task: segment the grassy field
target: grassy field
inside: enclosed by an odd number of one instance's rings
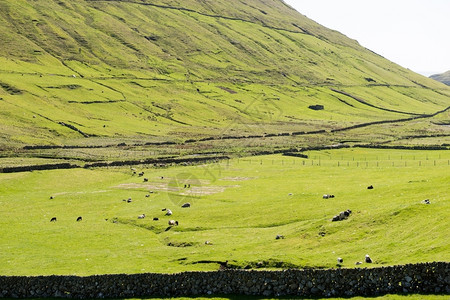
[[[449,211],[448,189],[450,152],[446,151],[371,150],[355,148],[308,152],[308,159],[274,155],[229,160],[213,164],[159,168],[139,167],[136,172],[145,171],[143,178],[133,174],[130,168],[56,170],[6,174],[0,174],[0,275],[96,274],[187,271],[188,270],[218,270],[219,263],[228,260],[231,267],[273,268],[336,267],[336,257],[343,257],[343,267],[355,267],[355,262],[364,260],[364,254],[370,254],[375,263],[366,267],[432,261],[449,261]],[[332,216],[349,208],[353,212],[347,220],[331,223]],[[179,226],[168,228],[168,219],[179,220]],[[168,218],[162,208],[172,209],[173,215]],[[334,194],[335,198],[323,199],[322,194]],[[191,203],[191,208],[180,208],[185,201]],[[430,199],[431,205],[423,204],[423,199]],[[139,214],[146,214],[146,219],[137,219]],[[82,222],[75,222],[78,216],[83,216]],[[374,185],[374,190],[368,190],[367,185]],[[51,217],[57,217],[57,222],[50,222]],[[278,235],[283,235],[284,239],[274,239]],[[130,203],[122,200],[133,199]]]

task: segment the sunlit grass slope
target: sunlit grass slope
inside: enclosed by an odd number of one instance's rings
[[[1,145],[46,144],[65,144],[77,139],[106,138],[119,140],[129,137],[152,139],[164,138],[179,139],[218,135],[233,123],[236,131],[230,134],[267,133],[254,125],[263,122],[272,124],[270,133],[278,133],[286,124],[291,131],[308,128],[312,130],[331,126],[336,128],[357,123],[396,119],[439,111],[449,106],[450,88],[405,69],[362,47],[355,41],[313,22],[280,1],[253,0],[249,1],[139,1],[23,1],[6,0],[0,3],[0,139]],[[307,107],[320,104],[325,110],[315,111]]]
[[[163,272],[175,272],[187,270],[216,270],[221,262],[228,260],[230,266],[241,267],[289,268],[294,267],[336,267],[336,257],[343,257],[345,267],[353,267],[369,253],[377,266],[449,260],[449,235],[448,151],[399,151],[347,149],[322,152],[308,152],[309,160],[277,155],[235,159],[214,164],[144,170],[144,177],[133,176],[130,168],[106,169],[82,169],[0,174],[0,205],[2,209],[0,221],[0,275],[80,274]],[[331,222],[333,216],[347,209],[353,210],[351,216],[345,221]],[[169,219],[178,220],[179,226],[168,228]],[[163,208],[169,208],[174,214],[166,217]],[[323,199],[323,194],[334,194],[335,198]],[[190,208],[180,208],[186,202],[192,203]],[[138,219],[139,214],[146,214],[146,219]],[[78,216],[84,217],[80,223],[76,221]],[[276,235],[283,235],[285,239],[276,239]],[[432,204],[422,203],[427,198]],[[373,184],[374,190],[366,189]],[[49,221],[56,216],[57,222]]]

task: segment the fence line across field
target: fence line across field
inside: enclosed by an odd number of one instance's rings
[[[348,160],[308,159],[296,159],[288,160],[290,159],[276,160],[250,159],[239,159],[235,162],[238,164],[245,163],[256,166],[265,164],[285,166],[293,165],[300,166],[309,166],[340,167],[409,167],[450,166],[450,159],[406,160]],[[227,162],[227,166],[233,163]]]

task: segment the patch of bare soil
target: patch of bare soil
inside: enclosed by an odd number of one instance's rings
[[[238,177],[225,177],[220,179],[220,180],[227,181],[242,181],[254,179],[256,178],[252,177],[242,177],[236,176]]]
[[[115,188],[126,189],[146,189],[154,191],[165,191],[176,192],[180,190],[180,188],[173,186],[173,187],[164,182],[160,182],[162,183],[126,183],[115,186]]]
[[[228,188],[235,187],[239,187],[239,185],[227,186],[192,186],[189,188],[185,188],[182,186],[172,186],[166,183],[168,182],[155,183],[151,183],[145,182],[147,183],[128,183],[120,184],[114,188],[127,189],[146,189],[154,191],[167,192],[179,192],[180,195],[187,196],[197,196],[210,195],[224,192]]]
[[[110,192],[110,190],[99,190],[97,191],[92,191],[88,192],[84,191],[74,192],[61,192],[52,194],[52,196],[68,195],[73,194],[83,194],[92,193],[90,194],[99,193],[103,193]]]

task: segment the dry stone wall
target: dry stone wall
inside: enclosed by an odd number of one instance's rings
[[[226,270],[210,272],[187,272],[172,274],[157,274],[153,273],[128,275],[124,274],[114,275],[98,275],[85,277],[69,276],[50,276],[28,277],[0,276],[0,298],[41,298],[45,297],[60,298],[122,298],[158,296],[163,297],[211,295],[228,295],[290,296],[315,297],[374,296],[392,293],[450,294],[450,263],[446,262],[413,264],[376,268],[366,268],[346,269],[263,271],[247,270]]]

